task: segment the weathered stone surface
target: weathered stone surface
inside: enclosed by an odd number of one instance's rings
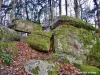
[[[52,34],[50,33],[52,32],[45,32],[41,31],[43,32],[37,31],[36,32],[32,32],[32,33],[29,37],[27,41],[28,44],[33,48],[40,51],[47,52],[49,51],[50,47],[50,39]]]
[[[96,39],[98,38],[90,31],[88,31],[84,29],[80,29],[72,26],[63,25],[61,26],[60,26],[53,30],[54,32],[54,38],[55,54],[57,54],[59,56],[65,56],[63,57],[67,56],[66,57],[69,61],[71,63],[87,63],[87,58],[89,55],[93,55],[93,53],[90,52],[93,51],[93,48],[97,41]],[[98,47],[100,46],[96,47],[98,51]],[[94,55],[95,57],[96,55],[96,54]]]
[[[10,41],[17,40],[18,39],[18,35],[17,35],[16,31],[13,30],[6,27],[0,27],[0,40],[3,41]]]
[[[42,30],[42,26],[39,24],[28,21],[23,20],[19,19],[15,19],[12,24],[12,26],[9,26],[12,28],[16,30],[26,32],[30,32],[38,30]]]
[[[55,75],[57,75],[57,72],[55,71],[57,71],[59,67],[57,68],[58,67],[51,63],[46,62],[48,61],[36,60],[31,60],[25,64],[24,65],[25,71],[30,74],[33,75],[52,75],[52,73]]]

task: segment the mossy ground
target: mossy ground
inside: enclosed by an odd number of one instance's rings
[[[0,41],[0,60],[5,63],[9,65],[13,62],[12,61],[13,56],[17,56],[18,54],[18,49],[15,43],[9,42],[4,42]]]
[[[91,73],[88,75],[92,75],[91,74],[94,75],[100,75],[100,69],[99,69],[95,67],[86,65],[80,64],[74,64],[74,66],[78,67],[81,71],[81,72],[85,73],[84,72],[88,74],[89,73]],[[93,73],[95,74],[92,74]]]

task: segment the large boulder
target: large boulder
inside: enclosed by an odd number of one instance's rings
[[[3,41],[12,41],[20,39],[19,38],[16,32],[16,31],[13,30],[6,27],[0,27],[0,40]]]
[[[98,60],[96,61],[95,62],[99,61],[97,62],[100,62],[99,57],[100,59],[100,38],[95,36],[92,32],[93,31],[89,31],[81,28],[77,28],[70,25],[62,25],[53,30],[54,32],[54,40],[55,54],[59,56],[66,57],[67,61],[68,59],[70,63],[78,63],[83,64],[81,63],[87,64],[88,62],[88,60],[90,60],[90,56],[94,57],[92,58],[91,59],[93,61],[92,59]],[[94,64],[93,62],[92,65]]]
[[[16,19],[14,20],[13,21],[11,26],[9,26],[9,27],[17,31],[27,32],[31,33],[30,32],[38,30],[38,31],[41,30],[42,32],[42,26],[40,24],[31,22],[29,21],[24,20],[20,19]]]
[[[44,61],[40,60],[32,60],[28,61],[28,62],[24,64],[25,71],[29,74],[34,75],[58,75],[57,72],[59,68],[60,67],[56,65],[51,62]]]
[[[28,38],[27,43],[33,48],[40,51],[47,52],[50,50],[50,39],[52,34],[50,33],[52,32],[48,32],[38,31],[34,31],[36,32],[32,32],[30,36]]]
[[[51,29],[55,29],[57,27],[61,25],[70,25],[74,26],[78,28],[84,28],[84,29],[93,31],[98,32],[100,33],[100,29],[97,29],[90,24],[86,22],[81,20],[82,19],[77,19],[72,17],[64,16],[59,16],[51,25]]]

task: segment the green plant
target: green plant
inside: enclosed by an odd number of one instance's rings
[[[12,55],[10,54],[4,54],[0,55],[0,60],[5,63],[9,65],[12,63]]]
[[[18,54],[18,50],[15,44],[16,43],[8,42],[4,42],[0,41],[0,60],[9,65],[11,64],[13,55],[17,55]]]

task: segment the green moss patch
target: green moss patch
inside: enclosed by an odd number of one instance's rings
[[[97,31],[95,32],[100,32],[100,30],[98,29],[97,29],[88,23],[84,21],[83,21],[80,19],[78,19],[66,16],[60,16],[59,18],[58,16],[58,21],[54,24],[53,28],[54,30],[57,26],[62,25],[70,25],[74,26],[78,28],[83,28],[88,30]]]
[[[32,70],[32,73],[36,75],[38,75],[39,67],[37,66],[36,68]]]
[[[78,67],[81,70],[81,72],[83,72],[83,73],[85,72],[86,73],[88,74],[88,73],[91,73],[92,75],[100,75],[100,69],[97,68],[92,66],[88,66],[88,65],[82,65],[82,64],[74,64],[74,66]],[[94,73],[94,74],[93,73]],[[89,74],[90,75],[90,74]]]
[[[37,32],[32,32],[32,33],[29,37],[27,41],[28,44],[33,48],[40,51],[48,52],[50,48],[50,40],[52,33],[50,32],[45,32],[35,31]]]
[[[5,27],[1,27],[0,30],[0,40],[5,41],[11,41],[18,40],[18,36],[16,32],[15,31]]]
[[[77,28],[73,26],[69,25],[62,25],[53,30],[54,34],[54,41],[55,53],[59,54],[59,55],[63,54],[67,55],[68,59],[71,61],[70,59],[75,60],[71,62],[75,62],[74,61],[76,62],[76,60],[83,61],[83,63],[89,63],[86,61],[90,58],[88,57],[92,57],[89,55],[92,55],[95,59],[95,60],[99,61],[100,51],[100,42],[99,37],[96,37],[95,34],[92,33],[92,31],[89,31],[85,29],[81,28]]]

